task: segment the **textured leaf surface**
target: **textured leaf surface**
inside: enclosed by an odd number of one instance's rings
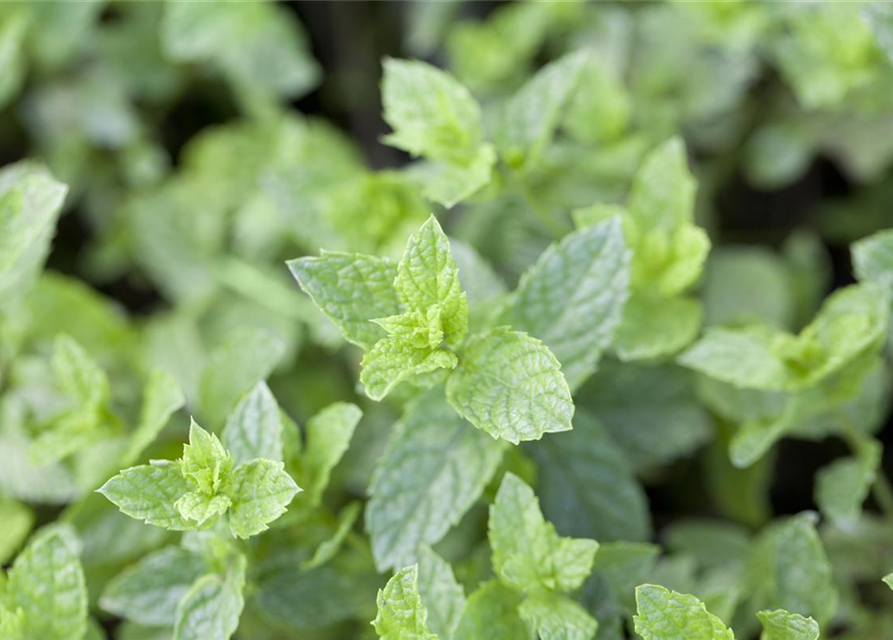
[[[284,514],[288,505],[300,489],[285,471],[283,463],[261,459],[257,459],[236,467],[233,473],[232,486],[230,492],[232,503],[230,511],[230,530],[236,537],[247,538],[268,529],[268,524]]]
[[[79,559],[79,545],[73,529],[66,525],[53,525],[38,532],[23,552],[18,557],[10,570],[4,596],[4,605],[13,612],[20,608],[22,612],[21,625],[22,638],[29,640],[80,640],[87,632],[87,593],[84,575]]]
[[[348,341],[366,349],[371,349],[377,341],[386,336],[386,332],[370,320],[399,314],[401,310],[400,302],[393,284],[397,271],[396,266],[387,260],[367,255],[322,251],[320,257],[306,257],[288,261],[288,266],[302,288],[325,315],[339,327]]]
[[[763,626],[763,631],[761,635],[761,640],[817,640],[819,636],[819,624],[811,618],[805,617],[782,610],[761,611],[756,614]]]
[[[428,614],[419,594],[418,583],[418,565],[413,565],[399,571],[391,578],[383,589],[379,590],[377,599],[378,613],[373,623],[376,631],[382,640],[437,640],[438,636],[429,630],[426,623]]]
[[[170,546],[145,556],[136,564],[114,578],[105,588],[100,599],[100,605],[105,611],[147,626],[171,626],[175,623],[177,606],[195,580],[207,571],[204,561],[198,555],[177,547]]]
[[[229,640],[237,629],[244,604],[243,590],[245,582],[246,559],[239,555],[228,567],[225,577],[215,574],[206,575],[196,581],[180,601],[176,613],[173,640]]]
[[[574,407],[569,388],[555,356],[539,341],[523,333],[500,327],[472,337],[466,343],[459,366],[448,379],[446,390],[450,404],[471,423],[493,436],[516,444],[523,440],[538,440],[545,433],[570,430]]]
[[[707,611],[703,603],[693,596],[675,592],[656,585],[645,584],[636,589],[637,614],[634,619],[636,632],[646,640],[735,640],[732,631],[726,627],[720,619]]]
[[[507,319],[508,324],[544,341],[562,364],[562,370],[571,389],[575,389],[594,372],[602,353],[609,344],[621,319],[629,285],[629,253],[625,246],[620,221],[616,219],[576,231],[549,247],[523,276],[513,296]]]
[[[598,626],[596,621],[582,606],[565,596],[554,594],[542,593],[530,596],[519,606],[519,615],[541,640],[592,640],[595,636]]]
[[[484,638],[491,640],[534,640],[536,639],[518,613],[518,607],[523,597],[519,593],[494,580],[485,583],[470,595],[453,640],[478,640]]]
[[[262,458],[277,461],[283,461],[282,434],[283,428],[279,406],[265,382],[259,382],[236,406],[228,418],[222,435],[223,443],[232,455],[237,465],[258,458]]]
[[[477,499],[492,476],[502,457],[503,445],[473,427],[457,415],[443,400],[440,389],[434,389],[418,399],[394,430],[373,477],[366,512],[366,525],[371,537],[376,564],[380,570],[405,565],[417,559],[417,550],[421,544],[435,544],[456,524]]]
[[[595,540],[559,537],[552,525],[544,520],[538,501],[531,488],[513,474],[506,473],[491,509],[488,528],[494,569],[509,584],[522,591],[535,591],[539,589],[570,591],[580,586],[590,573],[598,544]]]
[[[457,581],[449,564],[426,545],[419,549],[418,574],[418,587],[420,596],[428,611],[427,625],[439,640],[451,640],[461,617],[465,604],[465,595],[462,587]]]
[[[136,519],[171,530],[183,531],[192,527],[184,520],[175,506],[175,502],[191,489],[181,472],[177,463],[161,462],[126,469],[106,482],[104,486],[98,490],[125,514]]]

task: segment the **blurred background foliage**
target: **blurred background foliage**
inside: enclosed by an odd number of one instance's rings
[[[434,210],[454,238],[477,250],[464,265],[483,257],[509,287],[551,241],[573,229],[572,212],[599,202],[622,202],[645,153],[673,135],[683,135],[698,184],[696,218],[714,244],[699,292],[706,325],[762,322],[793,331],[804,327],[830,289],[852,281],[848,243],[893,224],[893,10],[890,5],[853,2],[307,2],[88,2],[2,2],[0,8],[0,164],[37,157],[70,189],[47,264],[17,312],[4,315],[0,351],[4,391],[0,486],[4,495],[36,504],[38,521],[48,520],[94,481],[101,448],[34,472],[21,467],[24,434],[54,400],[43,384],[52,337],[64,329],[101,363],[113,380],[111,404],[127,419],[137,415],[141,385],[154,364],[173,373],[187,396],[187,408],[207,427],[216,429],[243,389],[220,389],[213,372],[245,367],[246,349],[258,357],[247,377],[267,377],[282,407],[300,423],[331,401],[353,399],[367,412],[316,526],[328,530],[339,507],[362,496],[398,409],[362,401],[356,390],[357,357],[287,275],[284,260],[327,248],[398,256],[408,234]],[[757,464],[743,471],[730,466],[724,446],[737,416],[718,415],[709,400],[724,391],[699,383],[672,363],[607,363],[577,395],[578,409],[593,413],[645,492],[617,524],[596,519],[585,535],[669,542],[664,582],[682,588],[709,573],[710,559],[685,536],[681,518],[720,515],[732,522],[723,533],[733,542],[771,517],[813,508],[813,473],[845,450],[822,424],[807,425]],[[384,56],[425,59],[453,73],[483,105],[485,130],[497,130],[505,103],[543,65],[575,50],[584,52],[576,80],[531,93],[553,120],[541,140],[516,154],[502,152],[488,177],[450,209],[425,189],[429,167],[386,145],[379,84]],[[250,630],[253,616],[287,630],[326,627],[333,639],[374,616],[372,590],[380,583],[359,541],[357,553],[295,579],[277,556],[255,576],[259,590],[243,624]],[[842,614],[853,639],[890,637],[893,612],[879,613],[859,582],[883,563],[893,567],[893,535],[869,515],[850,531],[827,525],[823,537],[845,587]],[[64,516],[81,526],[92,597],[122,567],[163,542],[168,534],[125,520],[107,504],[84,501]],[[890,443],[887,372],[879,371],[866,404],[864,428]],[[444,544],[464,554],[479,533],[483,510],[473,510]],[[546,476],[542,478],[544,509],[564,534],[580,525],[579,516],[550,501]],[[544,453],[521,448],[505,464],[523,477],[532,478]],[[185,430],[185,414],[155,449],[174,452]],[[480,575],[480,554],[470,554],[456,570],[469,583]]]

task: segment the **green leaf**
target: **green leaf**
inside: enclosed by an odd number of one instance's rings
[[[230,479],[234,464],[232,456],[224,447],[216,435],[208,432],[202,428],[193,420],[190,425],[189,438],[189,443],[184,446],[182,459],[180,463],[180,470],[184,478],[201,492],[210,497],[216,495]]]
[[[893,590],[893,573],[884,576],[883,581],[888,586]]]
[[[231,505],[231,501],[226,495],[208,495],[199,491],[191,491],[178,499],[175,505],[181,516],[186,520],[195,522],[194,527],[201,528],[214,523],[218,517],[227,511]]]
[[[419,375],[445,369],[449,370],[455,368],[458,360],[455,354],[443,349],[433,349],[429,347],[417,347],[405,340],[397,338],[386,338],[381,340],[366,354],[361,363],[362,369],[360,380],[365,388],[366,395],[373,400],[380,401],[394,388],[403,381]]]
[[[855,242],[851,248],[853,268],[858,279],[863,282],[875,282],[884,287],[889,293],[893,294],[893,230],[884,230]]]
[[[819,624],[811,618],[805,617],[782,610],[774,611],[761,611],[756,614],[763,626],[763,631],[761,635],[761,640],[819,640]]]
[[[504,581],[516,588],[525,591],[535,591],[542,588],[561,591],[571,591],[579,587],[590,573],[598,545],[597,541],[586,539],[564,538],[559,536],[552,525],[544,520],[538,501],[531,488],[512,473],[506,473],[490,511],[488,530],[494,568]]]
[[[25,13],[19,13],[5,18],[0,24],[0,65],[5,71],[0,83],[0,108],[5,106],[18,94],[25,76],[26,67],[25,60],[25,39],[28,29],[28,21]],[[4,235],[1,230],[0,235]]]
[[[418,573],[418,588],[421,599],[428,611],[427,625],[439,640],[451,640],[458,625],[465,606],[465,596],[462,586],[457,582],[450,565],[433,551],[428,545],[422,545],[419,550]]]
[[[501,156],[513,168],[528,168],[536,164],[549,144],[561,120],[564,110],[577,86],[585,59],[585,53],[567,55],[543,67],[502,106],[494,136]]]
[[[101,609],[118,616],[148,626],[173,626],[175,622],[177,605],[197,579],[207,571],[205,563],[198,555],[178,547],[170,546],[147,555],[110,581],[103,591],[100,600]]]
[[[421,600],[418,587],[418,565],[414,565],[398,571],[378,593],[377,599],[378,613],[372,624],[380,638],[384,640],[437,640],[438,636],[429,630],[426,623],[428,612]]]
[[[268,377],[284,354],[285,345],[280,337],[265,329],[245,328],[233,332],[224,343],[213,350],[201,376],[200,383],[200,403],[203,414],[211,425],[222,425],[241,397],[258,383]]]
[[[424,544],[434,545],[455,525],[475,502],[495,472],[505,450],[502,443],[471,427],[444,400],[440,389],[433,389],[415,400],[401,421],[397,423],[372,478],[365,517],[376,565],[381,570],[402,566],[416,561],[419,547]]]
[[[79,543],[73,529],[67,525],[52,525],[39,531],[17,559],[10,570],[2,604],[10,611],[21,611],[19,622],[21,637],[25,640],[81,640],[87,631],[87,593],[84,575],[79,559]]]
[[[620,220],[615,219],[579,230],[564,237],[560,243],[551,245],[522,277],[512,297],[506,316],[507,323],[544,341],[558,359],[570,388],[574,390],[595,371],[602,353],[611,342],[615,329],[620,323],[629,288],[629,254],[624,243]]]
[[[190,486],[182,474],[178,463],[163,461],[154,461],[149,465],[144,465],[126,469],[107,481],[98,491],[119,508],[121,512],[135,519],[157,526],[176,531],[185,531],[193,527],[184,520],[175,506],[176,501],[190,490]]]
[[[283,461],[282,431],[283,427],[278,404],[265,382],[259,382],[242,398],[228,417],[221,437],[226,448],[232,455],[236,465],[258,458],[263,458],[276,461]]]
[[[72,399],[82,406],[93,407],[98,407],[108,402],[110,392],[108,378],[102,369],[72,337],[65,335],[61,335],[56,338],[53,351],[52,364],[54,378],[58,386]]]
[[[399,314],[401,310],[400,302],[393,284],[397,274],[396,266],[387,260],[365,255],[323,251],[319,257],[305,257],[286,262],[289,268],[301,287],[325,315],[339,327],[348,341],[368,350],[387,335],[385,331],[370,320]]]
[[[569,388],[560,370],[560,364],[550,350],[539,341],[523,333],[512,331],[506,327],[499,327],[469,339],[464,348],[460,364],[448,379],[446,389],[448,401],[468,421],[496,438],[501,438],[516,444],[522,440],[538,440],[546,433],[570,430],[574,407]]]
[[[406,170],[407,175],[417,184],[426,198],[449,209],[470,197],[491,182],[492,171],[496,161],[496,152],[491,144],[482,144],[477,150],[463,165],[444,161],[425,161],[413,163]]]
[[[185,405],[185,396],[174,378],[162,369],[155,368],[150,371],[148,380],[145,387],[138,425],[132,436],[127,450],[122,458],[122,466],[131,465],[139,458],[144,450],[153,442],[175,412]]]
[[[628,208],[640,232],[655,229],[672,230],[691,222],[693,216],[696,188],[696,183],[688,168],[684,143],[680,138],[672,138],[648,154],[641,167],[637,172],[629,195]]]
[[[482,130],[480,108],[467,89],[450,75],[424,62],[386,58],[383,63],[382,100],[385,120],[394,131],[385,138],[386,143],[406,151],[413,155],[464,164],[475,152],[482,139]]]
[[[177,606],[173,640],[229,640],[237,629],[244,603],[243,590],[245,583],[246,561],[244,556],[240,555],[228,564],[226,575],[209,574],[198,579],[185,594]]]
[[[696,338],[701,322],[702,310],[699,302],[688,297],[662,298],[634,292],[625,305],[622,321],[616,332],[613,349],[622,361],[644,360],[652,359],[678,352]]]
[[[707,611],[703,603],[693,596],[675,592],[656,585],[640,585],[636,590],[637,614],[634,618],[635,630],[645,640],[735,640],[732,631],[726,627],[720,619]]]
[[[518,609],[520,617],[541,640],[593,640],[599,624],[583,607],[565,596],[545,592],[532,595],[523,601]]]
[[[819,471],[816,478],[815,491],[816,502],[825,516],[839,527],[845,528],[854,526],[861,514],[862,504],[867,498],[875,479],[881,459],[882,448],[876,441],[867,441],[863,449],[857,456],[840,459],[828,465]]]
[[[538,465],[538,492],[546,515],[562,534],[577,536],[590,536],[601,540],[644,540],[650,537],[651,526],[647,500],[643,489],[620,451],[600,423],[585,412],[578,411],[574,420],[574,429],[568,433],[555,434],[537,443],[531,452]]]
[[[234,536],[245,539],[268,529],[267,525],[285,513],[289,504],[295,495],[301,490],[290,476],[285,472],[283,463],[261,459],[257,459],[238,466],[233,473],[232,484],[229,493],[232,503],[230,510],[230,529]]]
[[[0,522],[4,523],[0,533],[0,563],[6,564],[27,538],[35,521],[35,513],[26,505],[11,498],[0,498]]]
[[[348,403],[335,403],[325,408],[310,419],[306,426],[306,445],[303,455],[303,488],[307,493],[307,499],[316,506],[321,502],[323,492],[328,485],[331,473],[347,450],[355,429],[363,414],[358,406]]]
[[[449,241],[436,219],[432,214],[417,233],[410,236],[398,267],[394,285],[402,302],[408,310],[426,313],[430,317],[430,308],[439,308],[439,318],[443,331],[443,338],[449,345],[456,345],[463,339],[468,328],[468,306],[465,294],[461,288],[456,264],[450,252]]]
[[[518,607],[524,597],[513,589],[504,586],[493,579],[481,585],[475,592],[470,595],[456,631],[452,640],[479,640],[485,638],[489,640],[536,640],[528,627],[518,614]]]

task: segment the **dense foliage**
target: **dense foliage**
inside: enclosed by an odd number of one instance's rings
[[[0,2],[0,446],[0,640],[374,640],[817,640],[889,640],[893,635],[893,486],[889,483],[890,327],[893,275],[893,8],[860,2],[466,3],[83,2]]]

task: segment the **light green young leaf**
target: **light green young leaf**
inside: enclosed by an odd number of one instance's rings
[[[891,573],[887,575],[882,579],[885,584],[887,584],[893,591],[893,573]]]
[[[464,165],[442,161],[424,161],[411,164],[406,170],[407,175],[418,184],[425,198],[442,205],[449,209],[471,196],[490,183],[493,167],[496,161],[496,152],[491,144],[482,144]]]
[[[451,640],[458,624],[465,606],[465,597],[463,587],[457,582],[450,564],[438,555],[428,545],[422,545],[419,550],[418,573],[418,587],[420,596],[428,611],[427,625],[439,640]]]
[[[338,552],[361,512],[361,504],[357,502],[352,502],[342,509],[338,516],[337,527],[332,537],[325,540],[316,548],[312,557],[300,566],[305,571],[314,569],[323,565],[333,558]]]
[[[756,614],[762,623],[763,629],[760,640],[819,640],[819,624],[811,618],[805,617],[782,610],[774,611],[761,611]]]
[[[543,67],[503,105],[494,135],[501,155],[510,166],[518,169],[534,167],[550,142],[561,120],[564,110],[575,90],[585,61],[585,53],[567,55]]]
[[[791,384],[791,373],[786,362],[776,354],[776,346],[785,336],[761,325],[755,325],[746,328],[734,329],[720,327],[710,328],[699,341],[679,356],[677,361],[682,365],[721,381],[743,388],[770,390],[784,389]]]
[[[319,309],[341,329],[346,340],[368,350],[387,335],[383,328],[373,323],[372,319],[398,315],[401,311],[401,305],[393,284],[397,274],[397,267],[386,259],[366,255],[337,252],[322,251],[319,257],[304,257],[286,262],[289,269],[304,291],[308,294]]]
[[[200,556],[178,547],[170,546],[149,554],[110,581],[101,595],[100,604],[103,610],[126,619],[148,626],[174,626],[177,606],[192,584],[208,569]]]
[[[131,437],[130,443],[127,450],[122,458],[122,466],[127,466],[133,464],[153,441],[168,422],[171,416],[185,404],[185,396],[174,378],[162,369],[155,368],[150,371],[148,380],[145,387],[139,422],[136,430]]]
[[[236,467],[232,477],[232,485],[228,493],[233,503],[229,511],[230,519],[230,530],[234,536],[245,539],[268,529],[268,524],[284,514],[293,497],[301,490],[290,476],[285,472],[283,463],[261,459],[257,459]]]
[[[323,492],[328,485],[331,473],[347,450],[355,429],[363,414],[355,404],[338,402],[325,408],[311,418],[306,424],[306,446],[304,450],[302,471],[306,474],[302,479],[308,500],[316,506],[320,503]]]
[[[240,554],[228,566],[226,575],[209,574],[200,578],[190,587],[177,606],[173,640],[229,640],[237,629],[244,603],[243,589],[245,584],[246,558]]]
[[[681,594],[656,585],[640,585],[636,590],[637,614],[634,618],[635,630],[645,640],[735,640],[732,631],[717,617],[708,612],[704,604],[692,595]]]
[[[620,220],[616,219],[578,230],[564,237],[560,243],[551,245],[522,277],[507,311],[506,323],[544,341],[558,359],[570,388],[574,390],[595,371],[602,353],[609,344],[621,319],[629,288],[629,253],[624,243]]]
[[[450,75],[424,62],[386,58],[383,63],[382,98],[385,120],[395,131],[384,138],[386,143],[417,156],[463,164],[474,154],[482,139],[482,131],[480,107],[467,89]]]
[[[278,404],[265,382],[259,382],[242,398],[228,417],[221,437],[226,448],[232,455],[236,465],[258,458],[262,458],[277,461],[283,461],[282,431],[283,425]]]
[[[28,21],[25,13],[14,13],[0,22],[0,65],[5,71],[0,81],[0,107],[4,107],[18,94],[25,76],[26,69],[25,58],[25,38],[28,31]]]
[[[190,491],[174,503],[181,516],[188,521],[194,521],[194,528],[203,528],[207,524],[213,524],[216,518],[226,512],[231,505],[231,501],[226,495],[208,495],[199,491]]]
[[[52,361],[52,367],[55,381],[64,392],[81,406],[92,407],[98,407],[108,402],[109,394],[109,382],[105,373],[102,369],[72,337],[63,334],[57,337],[54,346]]]
[[[493,580],[481,585],[468,599],[453,640],[479,640],[485,638],[489,640],[535,640],[534,635],[518,614],[518,608],[523,598],[522,594]]]
[[[506,327],[498,327],[468,340],[464,348],[460,364],[448,379],[446,389],[447,397],[451,405],[465,418],[494,437],[504,439],[515,444],[523,440],[538,440],[546,433],[570,430],[574,409],[570,391],[556,358],[542,342],[523,333],[512,331]]]
[[[81,640],[87,631],[87,593],[84,575],[79,558],[79,542],[73,529],[67,525],[52,525],[39,531],[14,563],[9,573],[3,600],[4,608],[14,612],[21,609],[19,622],[21,637],[25,640]]]
[[[15,553],[28,536],[34,523],[35,517],[34,512],[25,504],[11,498],[0,498],[0,522],[4,523],[0,531],[0,564],[5,564]]]
[[[450,370],[455,368],[458,360],[455,354],[447,350],[427,347],[418,347],[405,340],[397,338],[386,338],[381,340],[366,354],[361,363],[362,368],[360,379],[365,388],[366,395],[373,400],[380,401],[394,388],[403,381],[425,373],[429,373],[442,369]]]
[[[211,497],[217,494],[229,480],[234,466],[232,456],[224,447],[216,435],[208,432],[202,428],[193,420],[190,425],[189,438],[189,443],[184,446],[182,459],[179,466],[181,473],[187,481],[207,496]]]
[[[126,515],[153,525],[176,531],[186,531],[192,526],[184,520],[175,506],[175,502],[191,489],[181,472],[179,463],[164,461],[154,461],[149,465],[143,465],[123,470],[117,475],[107,481],[98,491],[113,503]]]
[[[420,544],[436,544],[462,517],[478,498],[502,459],[504,444],[471,427],[443,400],[441,389],[433,389],[415,400],[402,420],[397,423],[373,476],[365,516],[376,564],[380,571],[417,561]]]
[[[282,339],[268,330],[256,328],[245,328],[232,333],[225,342],[213,350],[200,378],[200,404],[203,414],[211,425],[222,425],[241,397],[258,383],[268,377],[284,354],[285,345]]]
[[[450,252],[449,240],[432,214],[417,233],[410,236],[404,254],[398,266],[394,286],[407,310],[422,312],[430,317],[432,308],[439,309],[439,321],[442,326],[443,338],[449,345],[456,345],[461,341],[468,329],[468,306],[465,294],[461,288],[456,264]]]
[[[699,301],[686,297],[664,298],[633,292],[625,306],[622,320],[616,332],[613,349],[622,361],[647,360],[678,352],[696,338],[700,326],[702,313]]]
[[[533,632],[542,640],[593,640],[599,624],[584,608],[566,596],[547,592],[533,594],[522,602],[518,609],[519,615]]]
[[[428,612],[419,595],[418,582],[418,565],[414,565],[398,571],[378,593],[377,601],[378,611],[376,618],[372,623],[379,637],[385,640],[437,640],[438,636],[431,632],[426,625]]]
[[[577,410],[574,420],[574,429],[568,433],[555,434],[537,444],[531,453],[538,464],[538,492],[545,514],[563,534],[575,536],[591,536],[600,540],[644,540],[650,537],[651,526],[647,500],[644,491],[624,457],[600,423],[585,412]]]
[[[648,154],[641,167],[637,172],[629,195],[628,208],[639,232],[655,229],[674,230],[691,222],[693,216],[696,188],[696,183],[688,167],[684,143],[680,138],[672,138]]]
[[[863,450],[857,456],[840,459],[828,465],[819,471],[816,478],[815,491],[816,502],[825,516],[839,527],[845,528],[854,526],[861,514],[862,504],[868,496],[874,481],[881,458],[882,448],[876,441],[867,441]]]
[[[553,525],[545,521],[533,490],[512,473],[506,473],[490,511],[488,530],[494,569],[505,582],[520,590],[532,592],[542,588],[560,591],[571,591],[579,587],[590,573],[598,545],[594,540],[559,537]]]
[[[884,287],[889,293],[893,295],[893,229],[879,232],[855,242],[851,247],[852,260],[854,272],[859,280],[865,282],[875,282]]]

